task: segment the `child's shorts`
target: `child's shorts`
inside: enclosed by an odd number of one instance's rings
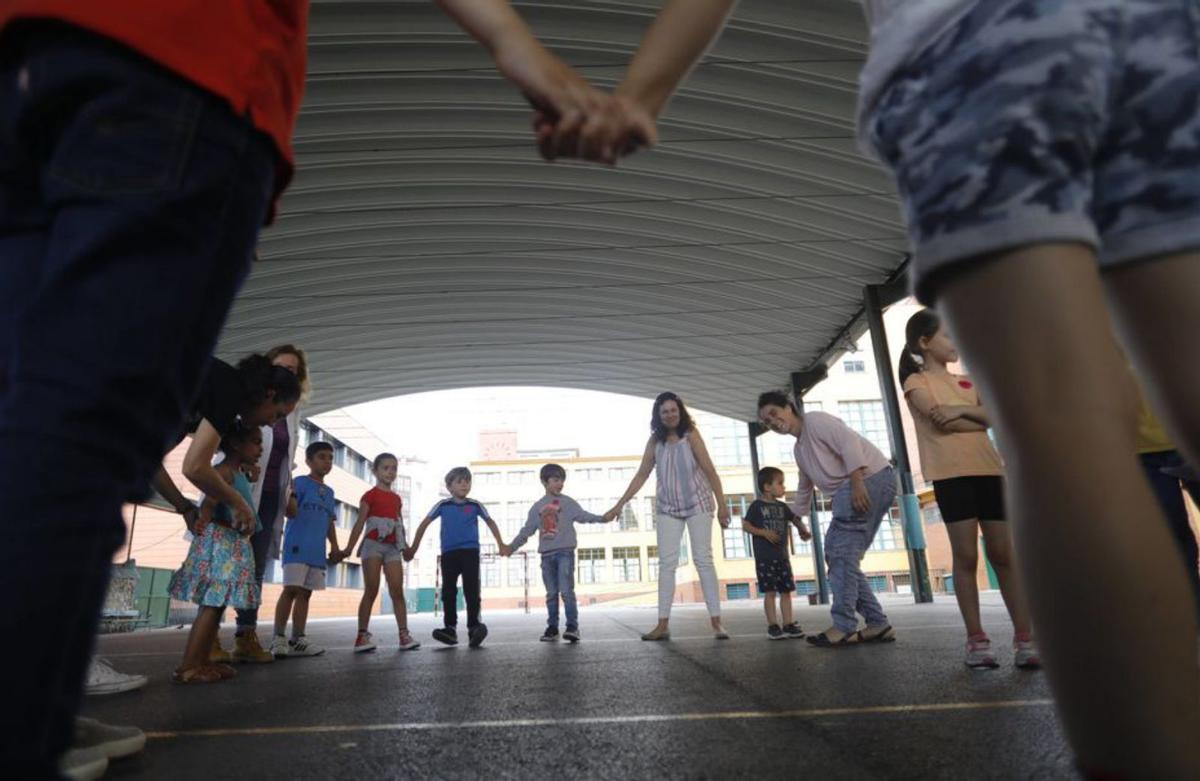
[[[758,590],[760,594],[767,592],[793,592],[795,588],[793,573],[789,561],[785,559],[767,559],[765,560],[756,560],[756,570]]]
[[[981,255],[1045,242],[1081,242],[1096,248],[1102,267],[1200,248],[1200,8],[1195,0],[987,0],[942,32],[884,87],[863,128],[876,152],[893,170],[904,207],[913,251],[913,289],[923,303],[932,304],[947,273]]]
[[[322,590],[326,589],[326,569],[302,563],[295,562],[283,564],[283,585],[303,588],[310,591]]]
[[[372,557],[381,558],[385,565],[396,561],[403,561],[404,548],[393,543],[382,543],[376,540],[367,540],[362,541],[357,554],[363,562]]]

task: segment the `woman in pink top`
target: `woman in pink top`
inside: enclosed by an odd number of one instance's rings
[[[952,374],[946,366],[959,358],[936,312],[925,308],[912,316],[906,325],[906,344],[899,363],[899,378],[915,424],[922,472],[931,481],[952,548],[955,595],[967,629],[966,666],[977,669],[999,667],[989,639],[982,626],[976,580],[979,535],[982,528],[987,552],[1014,625],[1015,666],[1028,669],[1041,666],[1032,638],[1030,617],[1012,561],[1012,542],[1004,510],[1003,464],[986,432],[990,424],[974,384],[965,376]]]

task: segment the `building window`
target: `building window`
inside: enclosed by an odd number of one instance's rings
[[[578,582],[582,584],[604,583],[604,564],[606,557],[605,548],[580,548],[578,552]]]
[[[342,443],[334,441],[332,444],[334,449],[334,464],[339,467],[346,469],[347,449]]]
[[[644,517],[646,520],[646,528],[649,530],[655,530],[657,526],[655,497],[644,497],[645,507],[645,512]]]
[[[625,504],[619,517],[619,529],[623,531],[636,530],[639,528],[639,524],[636,512],[636,508],[637,504],[636,500],[632,500]]]
[[[640,549],[635,546],[632,547],[613,547],[613,568],[615,580],[619,582],[637,582],[641,581],[640,566]]]
[[[875,575],[866,577],[872,591],[875,592],[885,592],[889,591],[887,577],[883,575]]]
[[[657,546],[647,546],[647,575],[649,582],[657,581],[659,576],[659,565],[658,550]]]
[[[481,586],[486,587],[500,587],[500,572],[501,568],[500,559],[493,544],[484,544],[480,546],[481,560]]]
[[[875,537],[870,547],[871,550],[879,551],[894,550],[903,547],[903,540],[902,525],[900,521],[899,508],[897,504],[893,504],[888,514],[883,520]]]
[[[725,560],[745,559],[749,558],[751,547],[749,535],[741,530],[740,523],[735,527],[732,523],[731,527],[722,530],[724,555]]]
[[[731,600],[736,600],[749,599],[751,595],[750,583],[730,583],[726,585],[726,599]]]
[[[810,542],[802,541],[799,536],[799,532],[794,524],[789,527],[792,545],[793,555],[801,556],[799,555],[810,556],[812,553],[812,547]]]
[[[876,445],[882,453],[890,455],[891,451],[882,401],[878,400],[869,401],[849,401],[839,402],[839,414],[849,427]]]
[[[346,562],[338,566],[346,567],[346,577],[345,584],[347,588],[362,589],[363,587],[362,571],[360,565],[352,562]]]
[[[942,519],[939,508],[936,502],[932,502],[921,509],[924,525],[941,525]]]
[[[515,555],[509,559],[508,566],[508,585],[511,587],[521,587],[526,585],[526,571],[527,557],[522,555]]]
[[[843,371],[848,374],[865,373],[865,361],[860,359],[848,359],[843,361]]]
[[[815,580],[795,580],[796,591],[796,595],[806,595],[816,593],[818,589]]]

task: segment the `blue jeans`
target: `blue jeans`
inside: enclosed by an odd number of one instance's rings
[[[567,549],[544,554],[541,558],[542,575],[546,591],[546,603],[548,615],[548,626],[557,630],[559,623],[559,597],[561,596],[566,615],[566,630],[578,629],[578,610],[574,587],[575,549]]]
[[[276,155],[269,141],[215,97],[103,38],[58,23],[13,24],[0,38],[0,496],[5,497],[0,538],[7,562],[0,570],[1,637],[37,637],[38,653],[15,641],[0,645],[0,669],[10,670],[0,721],[0,777],[57,779],[56,758],[69,744],[113,554],[124,538],[123,502],[146,495],[151,477],[178,434],[235,293],[243,280],[273,189]]]
[[[825,553],[832,596],[831,611],[834,628],[849,634],[857,629],[857,613],[862,613],[868,627],[882,627],[889,623],[861,568],[860,562],[873,541],[884,516],[892,505],[896,492],[895,472],[891,467],[886,467],[863,481],[871,501],[867,512],[860,514],[852,508],[850,482],[843,485],[832,497],[832,520],[825,539]]]

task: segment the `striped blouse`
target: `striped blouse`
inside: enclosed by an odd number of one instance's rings
[[[673,443],[661,442],[656,443],[656,511],[677,518],[685,518],[704,513],[711,514],[716,510],[712,487],[696,462],[689,440],[685,437]]]

